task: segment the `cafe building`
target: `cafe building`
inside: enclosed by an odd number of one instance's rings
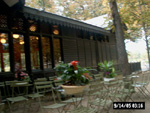
[[[34,79],[40,77],[53,76],[54,72],[53,68],[62,61],[68,63],[73,60],[79,61],[81,66],[86,67],[97,68],[97,64],[105,60],[112,60],[117,64],[117,53],[115,37],[113,33],[102,28],[91,25],[77,20],[61,16],[47,12],[25,6],[25,0],[14,0],[13,2],[9,0],[0,0],[0,80],[3,81],[10,80],[14,79],[14,75],[17,67],[26,72]]]

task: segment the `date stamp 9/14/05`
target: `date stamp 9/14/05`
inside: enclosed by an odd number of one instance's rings
[[[113,109],[145,109],[145,102],[113,102]]]

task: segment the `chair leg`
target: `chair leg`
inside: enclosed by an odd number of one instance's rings
[[[42,113],[44,113],[42,106],[40,97],[38,98],[40,106]]]
[[[9,108],[10,112],[13,113],[12,110],[11,105],[9,101],[7,101]]]

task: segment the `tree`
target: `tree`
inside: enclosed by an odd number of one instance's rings
[[[126,22],[127,25],[129,30],[128,31],[128,35],[129,33],[130,37],[133,37],[130,39],[136,39],[140,37],[141,38],[143,37],[146,43],[148,59],[149,63],[149,68],[150,66],[150,52],[149,43],[149,39],[150,31],[149,33],[150,23],[150,1],[144,0],[123,0],[124,5],[120,8],[120,10],[122,17],[123,21]],[[134,38],[135,37],[137,38]]]
[[[99,16],[103,14],[104,14],[103,8],[104,10],[104,4],[98,0],[57,0],[57,5],[60,6],[61,6],[61,7],[60,11],[63,16],[65,16],[80,20],[85,20],[95,17]]]
[[[26,0],[26,6],[32,7],[37,9],[42,10],[53,13],[56,13],[57,11],[56,6],[54,0]]]
[[[112,13],[113,20],[114,22],[115,30],[116,40],[118,53],[119,63],[121,67],[121,70],[124,76],[130,74],[130,67],[128,61],[127,54],[125,48],[124,38],[124,34],[122,25],[120,16],[118,10],[116,0],[110,0],[109,2],[111,11]]]

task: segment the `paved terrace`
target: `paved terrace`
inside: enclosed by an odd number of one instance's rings
[[[113,110],[113,109],[111,106],[110,113],[150,113],[150,93],[149,95],[148,93],[149,97],[145,98],[138,90],[139,93],[135,93],[132,95],[132,99],[136,102],[145,102],[145,109],[143,110]],[[37,99],[32,105],[33,106],[28,106],[29,104],[27,101],[27,108],[25,108],[24,113],[42,113],[42,111],[40,109],[39,104]],[[23,105],[22,107],[21,103],[17,103],[19,104],[14,104],[13,107],[14,111],[13,109],[13,113],[23,113]],[[47,95],[48,96],[45,96],[42,102],[42,104],[46,105],[52,103],[52,99]],[[43,112],[46,113],[58,113],[57,110],[55,110],[52,112],[48,109],[47,109]],[[143,76],[143,74],[141,73],[136,74],[141,77],[137,78],[139,79],[135,79],[138,81],[142,81],[141,80]],[[84,106],[87,101],[87,99],[85,96],[85,98],[82,102],[82,103]],[[5,113],[10,113],[9,109],[8,111],[8,106],[6,106],[5,109]],[[150,92],[150,83],[147,87],[147,88]],[[106,111],[103,111],[103,113],[106,113]],[[149,75],[150,77],[150,73],[149,71]],[[29,100],[30,102],[33,100]],[[137,89],[136,90],[137,92]]]

